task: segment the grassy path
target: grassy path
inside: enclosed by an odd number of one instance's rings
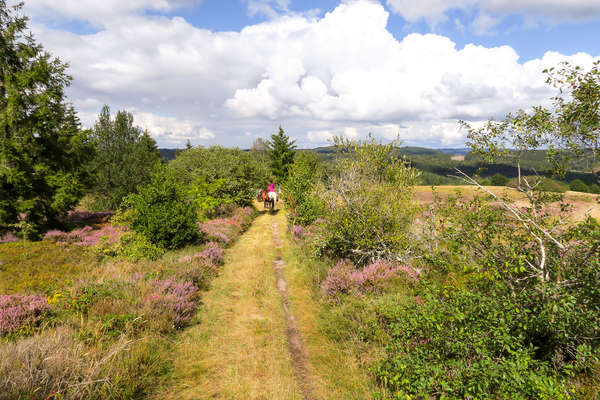
[[[304,278],[299,267],[300,260],[294,252],[287,233],[284,210],[274,214],[265,213],[257,218],[251,227],[226,254],[225,263],[220,274],[203,298],[203,304],[198,313],[199,323],[183,333],[174,353],[175,367],[172,380],[167,393],[159,393],[158,399],[355,399],[369,398],[364,375],[350,356],[326,340],[316,322],[319,310],[317,302],[311,297],[310,282]]]

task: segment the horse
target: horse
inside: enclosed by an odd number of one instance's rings
[[[273,211],[275,205],[277,201],[277,193],[275,192],[271,192],[263,191],[262,193],[262,197],[264,204],[264,209],[268,208]]]

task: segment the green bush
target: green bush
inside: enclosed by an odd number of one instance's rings
[[[476,398],[520,398],[557,399],[569,398],[568,376],[561,376],[548,364],[536,359],[535,347],[525,342],[523,311],[515,301],[461,289],[446,288],[428,290],[409,305],[390,304],[380,311],[379,319],[384,321],[390,340],[385,349],[385,356],[375,364],[374,371],[379,382],[396,398],[440,398],[453,399]]]
[[[164,249],[152,243],[142,234],[135,232],[125,232],[119,239],[119,241],[113,244],[107,243],[102,243],[95,247],[94,251],[100,258],[109,257],[121,257],[130,259],[135,261],[143,259],[156,260],[164,254]]]
[[[407,161],[398,155],[395,143],[384,145],[376,142],[372,137],[362,142],[355,142],[339,139],[336,142],[339,152],[335,167],[335,175],[330,178],[325,188],[318,193],[323,202],[326,216],[324,228],[317,239],[321,251],[334,257],[346,258],[361,266],[379,259],[396,259],[410,244],[410,229],[418,208],[413,200],[412,188],[418,177],[417,171],[410,167]]]
[[[208,185],[212,189],[211,195],[215,198],[220,200],[221,204],[228,204],[233,203],[242,206],[250,205],[255,197],[257,188],[264,186],[270,177],[269,166],[266,162],[261,162],[252,153],[243,151],[239,149],[230,149],[218,146],[214,146],[209,148],[197,147],[186,150],[180,153],[177,158],[169,163],[168,168],[183,185],[194,185],[198,182]]]
[[[503,175],[499,173],[495,173],[497,174],[492,175],[490,179],[490,182],[492,186],[506,186],[506,185],[509,181],[509,179]]]
[[[575,179],[569,183],[569,188],[571,191],[584,192],[588,192],[591,190],[590,189],[587,184],[586,184],[582,181],[579,179]]]
[[[131,194],[125,198],[124,205],[128,208],[127,217],[134,231],[146,237],[151,243],[166,249],[178,248],[197,239],[199,234],[197,223],[197,210],[194,203],[188,199],[188,194],[185,187],[175,178],[171,172],[160,165],[153,175],[151,181],[148,185],[140,187],[137,194]]]
[[[589,192],[595,194],[600,194],[600,185],[594,183],[590,185],[589,186]]]
[[[551,179],[545,178],[542,182],[540,186],[541,190],[548,192],[560,193],[564,193],[569,189],[567,185],[561,182]]]
[[[316,192],[321,176],[321,170],[317,156],[311,153],[301,152],[296,158],[289,171],[289,175],[287,180],[283,187],[283,191],[289,218],[290,218],[292,225],[300,224],[306,226],[312,223],[323,214],[323,206]]]

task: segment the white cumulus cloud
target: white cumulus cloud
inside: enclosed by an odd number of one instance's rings
[[[293,14],[246,27],[239,32],[218,32],[197,28],[181,17],[146,16],[136,10],[170,8],[193,1],[141,0],[122,3],[110,0],[110,5],[126,8],[118,22],[106,23],[99,17],[103,29],[91,34],[77,34],[50,28],[40,20],[33,19],[32,26],[38,40],[55,55],[70,63],[69,73],[75,77],[69,95],[88,127],[103,103],[110,105],[112,110],[125,109],[134,110],[135,123],[147,128],[163,146],[183,145],[188,138],[194,143],[250,146],[252,138],[275,133],[279,124],[301,144],[325,143],[334,135],[344,134],[349,137],[361,137],[370,132],[385,138],[399,134],[404,142],[437,145],[460,143],[463,138],[457,131],[456,119],[481,120],[492,116],[501,117],[508,111],[547,101],[553,93],[545,83],[541,71],[565,59],[584,66],[591,64],[592,55],[582,53],[568,56],[548,51],[542,58],[521,63],[517,53],[509,46],[490,48],[470,44],[459,50],[447,36],[412,34],[398,40],[387,29],[388,13],[381,3],[369,0],[348,0],[320,18]],[[100,15],[104,5],[91,2],[37,0],[65,17],[85,13],[76,11],[79,4],[87,4]]]

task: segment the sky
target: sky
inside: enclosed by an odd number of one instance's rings
[[[476,126],[491,117],[501,119],[506,113],[539,104],[548,105],[556,90],[546,84],[542,70],[566,61],[588,69],[600,56],[600,0],[153,0],[25,0],[24,14],[30,17],[29,26],[39,44],[68,64],[73,81],[67,92],[84,126],[92,127],[103,104],[109,105],[112,111],[127,110],[134,115],[135,124],[149,131],[160,147],[183,147],[188,140],[192,145],[220,145],[248,148],[257,137],[267,138],[281,126],[301,149],[327,145],[334,135],[360,139],[370,133],[385,142],[399,137],[403,145],[434,147],[464,147],[466,134],[456,121],[465,120]]]

